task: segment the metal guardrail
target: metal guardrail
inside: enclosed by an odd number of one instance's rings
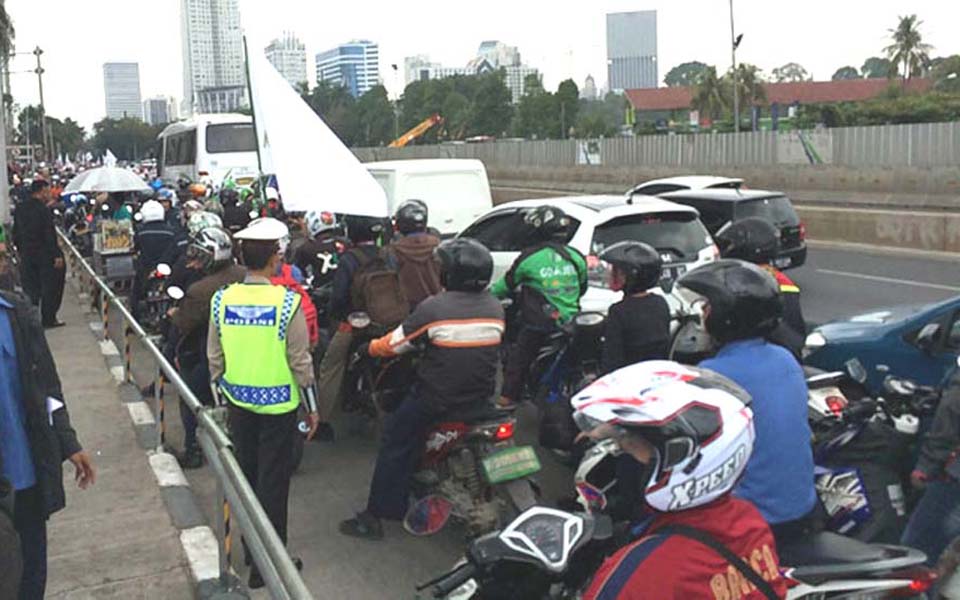
[[[70,274],[78,280],[81,291],[99,291],[104,341],[110,340],[109,321],[112,306],[121,316],[124,334],[124,380],[132,383],[132,337],[136,336],[158,365],[154,396],[157,426],[157,451],[162,453],[165,440],[164,386],[166,382],[172,384],[186,405],[196,415],[201,448],[217,479],[218,501],[216,532],[219,545],[220,584],[226,590],[237,587],[231,569],[232,538],[231,523],[234,519],[272,597],[277,600],[309,600],[313,597],[244,475],[233,453],[233,444],[215,416],[215,408],[203,406],[141,325],[135,320],[121,300],[99,276],[62,231],[56,229],[62,243],[69,251]]]

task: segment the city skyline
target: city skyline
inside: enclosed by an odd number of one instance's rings
[[[293,29],[306,44],[310,62],[315,51],[349,39],[373,39],[381,47],[381,73],[392,98],[404,85],[402,69],[395,75],[389,65],[402,65],[404,57],[427,53],[433,61],[447,65],[465,64],[483,39],[505,39],[523,49],[524,61],[538,67],[549,90],[568,77],[581,84],[589,73],[596,79],[597,89],[606,89],[605,14],[644,9],[658,10],[658,56],[660,85],[667,70],[683,62],[697,59],[725,70],[730,63],[728,3],[696,0],[654,0],[640,4],[618,0],[605,0],[552,15],[550,28],[529,27],[551,6],[541,0],[520,4],[491,0],[490,9],[472,17],[470,37],[455,28],[431,28],[428,34],[410,35],[410,30],[422,22],[422,15],[444,10],[441,2],[426,0],[342,7],[334,18],[329,18],[322,7],[286,0],[264,3],[238,0],[251,50],[264,47],[282,31]],[[161,33],[148,44],[143,41],[144,10],[137,2],[100,0],[98,13],[109,13],[115,26],[110,36],[93,36],[77,45],[71,33],[77,27],[95,28],[95,15],[81,3],[66,3],[58,9],[58,19],[50,21],[48,9],[31,0],[6,0],[17,31],[16,51],[44,48],[44,84],[48,113],[58,118],[73,117],[88,129],[103,116],[104,101],[98,86],[84,94],[92,77],[100,77],[101,64],[121,59],[140,63],[143,96],[167,95],[182,96],[182,83],[179,2],[166,4],[150,13],[150,28]],[[736,0],[737,31],[745,34],[737,60],[755,64],[767,72],[788,62],[799,62],[818,80],[829,79],[834,70],[845,65],[860,66],[869,56],[878,56],[889,41],[889,31],[905,11],[900,2],[878,0],[867,10],[857,4],[811,0],[810,9],[791,16],[789,27],[758,0]],[[954,35],[952,25],[960,14],[960,6],[929,0],[916,0],[906,12],[918,14],[925,41],[935,47],[934,56],[960,54],[960,40]],[[11,79],[14,98],[20,107],[38,102],[36,76],[15,75]],[[10,65],[13,72],[34,68],[33,56],[17,56]],[[314,69],[308,61],[308,77],[312,86]],[[510,10],[513,19],[497,17]],[[372,11],[381,18],[368,19]]]
[[[279,37],[274,39],[263,49],[268,60],[287,81],[294,87],[301,83],[306,84],[309,80],[307,72],[307,56],[305,44],[293,32],[286,31]]]
[[[143,119],[143,114],[141,103],[141,94],[139,64],[135,62],[109,62],[103,64],[103,78],[105,105],[105,116],[113,119],[130,118]]]

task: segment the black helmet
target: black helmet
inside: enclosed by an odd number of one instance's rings
[[[719,231],[714,237],[723,258],[739,259],[758,264],[766,264],[777,255],[780,245],[780,237],[779,232],[773,224],[759,217],[749,217],[728,224]]]
[[[682,276],[675,284],[707,299],[710,309],[704,325],[708,333],[721,344],[740,339],[766,336],[776,328],[782,316],[783,308],[778,284],[770,273],[753,264],[738,260],[725,259],[704,265]]]
[[[566,242],[571,228],[572,220],[560,209],[553,206],[546,205],[534,208],[524,215],[524,223],[530,228],[538,241],[553,241]]]
[[[426,204],[420,200],[413,199],[402,202],[397,209],[395,215],[395,221],[398,231],[403,234],[407,234],[425,231],[427,227],[428,215],[428,209]]]
[[[234,188],[225,188],[220,191],[219,197],[222,205],[226,207],[236,205],[239,199],[239,195],[238,191]]]
[[[493,271],[493,259],[488,249],[482,243],[470,238],[455,238],[441,243],[434,252],[441,265],[441,284],[449,291],[459,291],[476,292],[484,290],[490,282]]]
[[[647,290],[655,286],[659,282],[662,272],[662,260],[658,252],[648,244],[635,241],[624,241],[615,244],[603,251],[599,258],[614,266],[625,274],[626,278],[624,289],[625,294],[633,294]]]
[[[384,222],[382,218],[356,215],[345,215],[343,219],[349,239],[355,243],[370,241],[374,240],[384,231]]]

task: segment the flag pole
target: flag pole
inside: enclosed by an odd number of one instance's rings
[[[247,45],[247,39],[245,35],[243,37],[243,43],[248,96],[251,111],[252,123],[257,141],[256,146],[256,151],[258,167],[258,190],[261,206],[266,206],[266,201],[263,177],[264,176],[260,148],[260,135],[257,129],[257,121],[254,106],[254,99],[252,89],[252,83],[250,75],[249,57]]]

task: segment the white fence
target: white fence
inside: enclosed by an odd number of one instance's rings
[[[719,134],[693,134],[645,136],[596,140],[589,155],[606,166],[630,166],[635,165],[677,167],[820,164],[852,167],[881,166],[944,167],[960,165],[960,122],[824,129],[793,132],[754,132]],[[581,140],[557,140],[553,141],[505,141],[475,144],[449,144],[414,146],[405,148],[355,148],[354,152],[363,161],[429,158],[478,158],[490,166],[558,166],[578,164],[578,156],[584,156]]]

